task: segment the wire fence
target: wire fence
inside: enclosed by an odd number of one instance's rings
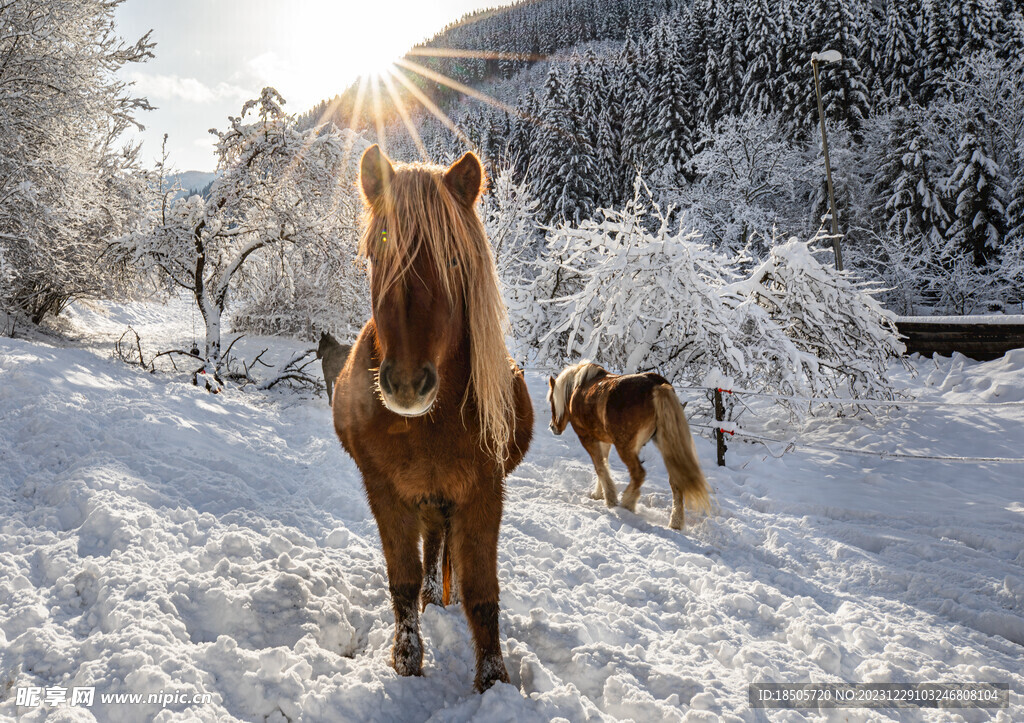
[[[969,463],[1024,464],[1024,458],[920,454],[896,451],[874,451],[841,446],[810,443],[794,439],[784,440],[767,437],[742,430],[724,419],[722,394],[753,396],[785,401],[858,406],[869,406],[949,408],[1024,408],[1024,401],[962,403],[952,402],[932,402],[904,399],[886,400],[788,396],[771,393],[745,390],[705,387],[675,387],[681,391],[701,391],[711,394],[714,402],[716,426],[695,423],[691,426],[712,430],[718,449],[718,465],[725,466],[726,435],[764,444],[772,456],[779,457],[790,451],[801,449],[812,451],[840,453],[884,459],[928,460],[955,463]],[[772,453],[769,443],[784,445],[782,452],[778,454]]]

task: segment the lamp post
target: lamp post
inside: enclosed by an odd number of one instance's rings
[[[811,62],[813,70],[823,147],[830,207],[830,211],[836,269],[843,271],[842,257],[840,246],[835,202],[824,116],[819,79],[819,63],[826,65],[841,61],[843,57],[839,51],[833,50],[825,50],[820,53],[814,52],[811,56]]]

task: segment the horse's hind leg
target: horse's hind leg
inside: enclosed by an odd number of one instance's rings
[[[423,510],[423,563],[424,575],[421,596],[421,610],[431,603],[440,606],[459,602],[456,577],[451,568],[450,557],[450,505],[446,505],[442,509]]]
[[[395,634],[392,652],[392,665],[399,674],[404,676],[421,675],[423,650],[419,627],[419,601],[423,572],[419,551],[420,522],[419,509],[381,491],[384,486],[366,483],[371,509],[377,522],[387,566],[389,586],[395,618]]]
[[[630,474],[630,482],[623,494],[621,503],[624,508],[634,513],[640,494],[640,490],[646,475],[645,470],[639,458],[637,451],[623,446],[616,447],[620,457],[626,465]]]
[[[420,599],[422,611],[430,603],[440,606],[444,606],[443,595],[443,579],[442,558],[445,530],[445,520],[440,513],[432,511],[424,513],[423,546],[423,564],[424,576]]]
[[[677,485],[672,485],[673,503],[670,517],[669,528],[679,530],[683,529],[685,519],[684,510],[684,497],[682,489]]]
[[[617,493],[608,464],[608,456],[612,445],[588,438],[580,439],[581,443],[591,457],[597,476],[597,481],[591,497],[595,499],[604,499],[607,507],[615,507],[618,503]]]
[[[451,524],[452,555],[459,581],[463,605],[476,646],[476,667],[475,688],[482,693],[497,681],[508,682],[509,678],[501,655],[498,624],[499,611],[498,602],[497,547],[502,508],[502,485],[499,479],[486,479],[479,483],[471,497],[453,510]]]

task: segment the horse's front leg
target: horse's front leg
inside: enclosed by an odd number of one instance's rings
[[[508,682],[509,678],[501,653],[498,624],[499,614],[499,588],[497,570],[497,548],[502,509],[503,484],[500,478],[486,478],[479,483],[470,498],[455,508],[452,517],[451,535],[453,559],[461,590],[462,602],[476,646],[476,668],[475,687],[480,693],[488,689],[497,681]]]
[[[418,508],[399,499],[390,482],[382,481],[378,484],[366,484],[371,509],[377,521],[387,567],[389,586],[395,618],[395,633],[392,651],[392,665],[401,676],[422,675],[423,646],[419,630],[419,600],[423,571],[419,548],[420,522]]]
[[[597,481],[591,497],[595,499],[604,499],[606,504],[610,509],[618,504],[617,492],[610,471],[608,463],[608,454],[612,445],[590,438],[580,437],[581,443],[591,457],[597,476]]]

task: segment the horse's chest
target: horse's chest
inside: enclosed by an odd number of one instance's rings
[[[438,496],[458,503],[479,476],[479,454],[466,444],[460,435],[443,434],[415,428],[405,419],[399,418],[389,425],[382,444],[375,450],[374,466],[382,471],[387,481],[401,497],[411,501]]]

